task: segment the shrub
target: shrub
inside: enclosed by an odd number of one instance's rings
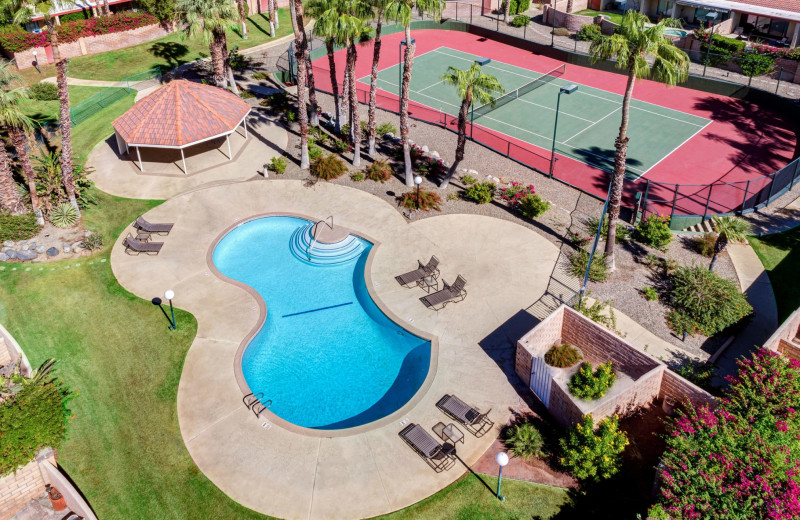
[[[638,238],[643,243],[649,245],[663,251],[668,246],[672,239],[672,234],[669,227],[669,217],[653,214],[640,221],[636,229]]]
[[[616,228],[615,243],[624,243],[630,241],[631,232],[630,228],[624,224],[618,223]],[[599,219],[595,217],[589,217],[584,220],[584,223],[588,230],[594,235],[597,230]],[[607,214],[603,220],[603,225],[601,229],[601,238],[607,236],[609,224]]]
[[[509,8],[509,15],[515,15],[526,12],[530,7],[530,0],[511,0]],[[504,13],[506,8],[506,4],[505,0],[500,4],[499,12]]]
[[[465,192],[465,196],[468,200],[472,200],[478,204],[484,204],[490,202],[493,198],[496,187],[494,183],[487,181],[482,183],[476,183],[469,186]]]
[[[532,219],[541,215],[550,208],[550,202],[544,200],[537,194],[532,194],[524,197],[520,200],[519,209],[523,216],[527,218]]]
[[[268,72],[256,72],[251,75],[252,80],[268,80],[270,77],[270,73]]]
[[[576,300],[574,308],[583,315],[595,322],[604,326],[615,332],[619,335],[624,336],[621,332],[616,329],[616,317],[612,303],[612,301],[603,301],[597,298],[590,306],[587,299],[591,298],[591,291],[588,291],[584,297]]]
[[[559,27],[552,30],[552,34],[556,36],[568,36],[570,35],[570,31],[566,28],[562,27]]]
[[[58,88],[55,83],[45,82],[37,82],[31,86],[29,90],[30,96],[33,99],[41,101],[47,101],[58,100]]]
[[[9,240],[14,241],[27,240],[36,236],[42,227],[37,224],[34,213],[28,213],[20,215],[13,215],[6,213],[0,212],[0,243]]]
[[[477,179],[476,178],[472,176],[467,174],[468,175],[464,175],[461,177],[461,181],[467,186],[469,186],[476,183]]]
[[[49,217],[50,222],[56,227],[63,228],[74,226],[78,220],[78,213],[75,207],[70,202],[66,202],[58,205],[50,212]]]
[[[272,157],[268,166],[269,170],[277,174],[283,174],[285,171],[287,166],[287,162],[285,158],[275,156],[277,157]]]
[[[82,248],[87,250],[92,251],[102,248],[103,244],[103,238],[102,234],[94,233],[82,239],[81,246]]]
[[[269,108],[275,112],[284,112],[290,108],[289,97],[288,93],[285,91],[280,91],[270,95],[260,102],[261,106]]]
[[[714,373],[714,365],[710,363],[697,361],[692,359],[689,359],[674,371],[685,379],[702,388],[708,391],[713,390],[712,380]]]
[[[774,69],[775,59],[767,55],[747,52],[743,52],[734,57],[733,61],[739,66],[745,76],[752,77],[761,76],[769,73]]]
[[[391,133],[396,135],[398,131],[396,127],[390,122],[386,122],[377,126],[376,130],[376,134],[381,136],[385,136],[386,134]]]
[[[710,31],[699,30],[695,32],[695,36],[701,43],[702,63],[706,63],[715,66],[722,66],[726,65],[734,55],[743,51],[746,45],[745,41],[723,36],[718,34],[714,34],[711,45],[710,54],[708,54],[708,44],[710,35]]]
[[[613,369],[612,362],[608,361],[597,366],[593,372],[592,365],[588,362],[584,362],[577,371],[571,378],[568,384],[568,388],[573,395],[581,399],[590,400],[598,399],[604,396],[614,383],[616,379],[616,375]]]
[[[69,200],[63,182],[61,172],[61,161],[60,152],[51,152],[51,153],[34,157],[34,170],[36,178],[36,191],[46,213],[52,211],[55,206]],[[82,208],[95,201],[89,194],[89,189],[93,183],[87,179],[87,174],[94,170],[75,164],[73,171],[73,179],[78,203]]]
[[[587,266],[589,262],[590,253],[584,249],[580,248],[569,254],[570,268],[570,273],[574,276],[582,280],[584,278]],[[608,267],[606,261],[606,256],[604,253],[596,252],[592,260],[591,267],[589,270],[589,280],[596,282],[605,282],[609,276]]]
[[[312,162],[322,157],[324,154],[323,150],[315,144],[311,142],[309,142],[308,148],[309,160]]]
[[[522,14],[518,14],[520,15],[516,15],[510,23],[511,26],[516,27],[523,27],[529,24],[531,20],[530,16]]]
[[[522,198],[528,195],[534,194],[535,190],[533,185],[524,185],[521,183],[512,181],[509,186],[500,189],[500,198],[504,200],[512,207],[518,207]]]
[[[65,14],[59,16],[60,23],[78,20],[85,20],[91,17],[91,12],[86,9],[81,9],[83,10]]]
[[[63,382],[51,377],[53,363],[51,359],[36,370],[30,379],[21,378],[18,373],[7,379],[0,376],[0,392],[5,398],[0,403],[0,438],[4,439],[0,446],[0,477],[7,475],[30,461],[41,448],[49,446],[57,450],[65,438],[71,413],[67,405],[74,395]]]
[[[591,415],[587,415],[582,418],[581,422],[571,425],[567,432],[567,437],[560,439],[561,456],[559,461],[564,468],[580,480],[597,482],[610,477],[617,473],[622,465],[620,455],[628,444],[627,436],[624,431],[620,431],[617,416],[608,417],[600,421],[595,431],[594,421]]]
[[[548,365],[559,368],[566,368],[573,365],[582,359],[581,355],[577,349],[566,343],[552,346],[545,354],[544,359]]]
[[[332,180],[341,176],[347,172],[347,168],[343,161],[336,155],[331,154],[326,156],[316,158],[311,164],[310,170],[312,174],[321,179],[328,180]]]
[[[352,147],[350,143],[342,139],[334,138],[332,141],[332,146],[335,151],[340,154],[345,153],[352,150]]]
[[[364,180],[365,176],[363,172],[355,172],[351,174],[351,179],[355,182],[360,182]]]
[[[16,24],[10,24],[0,28],[0,47],[10,52],[20,52],[35,47],[45,47],[48,42],[48,35],[46,31],[38,33],[29,33]]]
[[[443,174],[445,171],[443,160],[439,158],[423,156],[416,161],[415,168],[422,175],[429,177],[435,177]]]
[[[738,322],[743,318],[751,314],[753,309],[733,281],[722,278],[705,268],[698,266],[682,266],[677,268],[671,279],[670,301],[673,308],[667,315],[667,321],[670,328],[677,333],[699,334],[710,336]]]
[[[593,41],[602,36],[602,34],[600,26],[596,24],[586,24],[581,26],[579,31],[576,34],[576,38],[581,41]]]
[[[398,197],[400,205],[406,209],[426,211],[433,210],[440,211],[440,207],[441,199],[439,195],[434,192],[422,189],[419,189],[419,198],[417,198],[417,190],[415,190],[404,193]]]
[[[702,256],[711,257],[714,255],[717,236],[715,233],[706,233],[696,237],[695,240],[695,246],[697,250]]]
[[[454,192],[449,194],[448,193],[447,200],[451,200],[453,201],[462,199],[459,193],[459,192]]]
[[[384,160],[375,160],[365,171],[366,178],[374,181],[383,183],[391,179],[393,175],[393,170],[390,164]]]
[[[646,300],[651,301],[657,300],[658,298],[658,294],[656,289],[655,288],[646,286],[647,287],[643,287],[642,292]]]
[[[544,447],[545,443],[544,437],[534,424],[528,421],[516,424],[509,428],[505,437],[505,444],[515,456],[526,459],[535,458],[539,458],[545,455]]]

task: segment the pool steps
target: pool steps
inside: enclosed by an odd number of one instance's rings
[[[325,266],[338,265],[350,262],[358,257],[364,249],[363,243],[356,236],[348,235],[343,240],[333,243],[316,242],[312,234],[315,224],[310,222],[308,225],[295,230],[290,239],[290,248],[295,257],[308,264]]]
[[[262,392],[255,394],[251,392],[243,397],[243,402],[247,408],[253,412],[258,419],[261,413],[272,405],[272,400],[268,400],[264,401]]]

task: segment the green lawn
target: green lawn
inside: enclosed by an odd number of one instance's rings
[[[176,32],[164,37],[141,44],[109,52],[78,57],[70,59],[68,76],[78,78],[104,80],[119,80],[160,66],[165,71],[184,63],[207,57],[209,53],[208,44],[202,41],[202,37],[188,38],[183,36],[181,32]],[[248,17],[248,39],[243,39],[237,31],[228,30],[227,35],[228,48],[232,49],[237,46],[242,50],[274,40],[269,35],[269,23],[266,14],[256,14]],[[279,12],[279,27],[276,31],[276,39],[291,33],[292,28],[288,10],[281,8]]]
[[[599,11],[591,9],[584,9],[573,14],[585,16],[589,16],[594,17],[599,15],[603,15],[607,17],[610,21],[616,24],[621,24],[623,16],[622,14],[613,12]]]
[[[800,285],[800,226],[788,231],[760,237],[749,237],[748,240],[758,256],[768,274],[776,299],[779,317],[779,321],[783,321],[795,310],[800,306],[800,293],[797,289]]]

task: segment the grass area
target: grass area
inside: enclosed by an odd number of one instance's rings
[[[166,71],[184,63],[207,57],[209,53],[208,43],[203,42],[202,37],[188,38],[183,36],[181,32],[175,32],[164,37],[141,44],[109,52],[78,57],[70,59],[68,76],[78,78],[104,80],[121,80],[132,75],[159,67]],[[240,31],[228,30],[227,35],[228,48],[246,49],[273,40],[269,35],[269,23],[266,14],[255,14],[247,18],[248,39],[240,37]],[[279,11],[279,27],[276,31],[276,39],[291,33],[292,28],[288,10],[282,7]]]
[[[769,277],[777,303],[779,322],[783,321],[796,309],[800,306],[800,293],[796,290],[800,283],[800,226],[791,230],[780,233],[758,237],[748,237],[749,241],[762,263]]]
[[[595,10],[591,9],[584,9],[573,14],[584,16],[589,16],[594,17],[600,15],[607,17],[612,23],[621,24],[623,16],[623,14],[614,12],[600,11]]]

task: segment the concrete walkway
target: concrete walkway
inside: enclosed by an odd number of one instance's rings
[[[490,414],[495,429],[479,439],[468,434],[457,454],[468,464],[473,464],[491,445],[521,399],[514,388],[513,358],[518,329],[530,326],[513,320],[544,293],[559,250],[536,232],[511,222],[477,215],[444,215],[408,223],[393,206],[360,190],[320,182],[309,188],[301,181],[264,179],[197,189],[174,197],[145,215],[149,221],[176,222],[159,256],[127,256],[118,241],[111,253],[112,268],[120,284],[141,298],[154,298],[170,288],[176,292],[175,304],[196,316],[199,331],[186,357],[178,390],[178,416],[182,435],[195,464],[224,492],[250,509],[286,519],[350,519],[370,517],[407,507],[449,485],[465,471],[461,464],[446,472],[437,474],[396,435],[406,424],[418,423],[428,430],[438,421],[450,422],[434,405],[444,393],[453,393]],[[408,329],[439,340],[428,388],[423,387],[402,410],[369,425],[339,432],[309,431],[267,414],[258,419],[241,403],[243,395],[235,377],[235,356],[245,339],[263,320],[270,302],[214,275],[207,256],[216,238],[236,223],[264,213],[300,214],[314,220],[333,214],[336,224],[357,231],[376,243],[365,274],[374,299],[386,314]],[[401,288],[393,278],[433,254],[438,255],[443,279],[450,281],[459,273],[467,279],[468,298],[434,313],[419,302],[421,290]]]

